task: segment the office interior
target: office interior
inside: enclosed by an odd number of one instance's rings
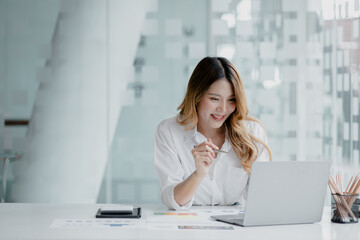
[[[360,0],[99,0],[98,0],[0,0],[0,144],[1,201],[12,203],[91,203],[160,204],[160,188],[153,162],[153,145],[156,126],[161,120],[175,115],[185,93],[188,80],[196,64],[205,56],[222,56],[230,60],[237,68],[244,84],[251,115],[261,120],[265,127],[274,161],[331,161],[333,172],[339,171],[345,182],[360,166],[359,122]],[[328,193],[327,204],[331,201]]]

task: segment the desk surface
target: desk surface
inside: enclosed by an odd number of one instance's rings
[[[54,228],[50,227],[55,219],[88,219],[93,218],[98,208],[104,205],[96,204],[33,204],[11,203],[4,203],[0,205],[0,239],[128,239],[207,239],[239,239],[243,240],[250,239],[305,239],[309,240],[314,239],[359,239],[360,233],[360,223],[354,224],[336,224],[330,222],[330,209],[325,208],[322,221],[314,224],[287,225],[277,226],[247,227],[234,226],[234,230],[193,230],[181,229],[171,230],[161,227],[156,229],[149,227],[152,223],[146,223],[146,212],[167,211],[163,206],[142,206],[145,213],[142,218],[143,223],[143,227],[135,229],[98,227],[96,228]],[[210,209],[230,209],[235,207],[211,207]],[[209,209],[208,207],[196,207],[189,209],[200,210]],[[197,225],[193,222],[189,224],[182,225]],[[215,222],[219,225],[224,223]]]

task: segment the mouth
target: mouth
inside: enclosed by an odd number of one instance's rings
[[[225,117],[225,115],[221,115],[211,114],[211,117],[216,121],[222,121]]]

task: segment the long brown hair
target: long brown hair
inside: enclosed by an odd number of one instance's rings
[[[194,128],[198,122],[198,118],[196,106],[204,96],[211,84],[220,79],[226,78],[232,85],[236,101],[236,107],[233,113],[226,119],[225,123],[230,141],[237,156],[239,158],[244,169],[250,174],[252,164],[258,156],[259,152],[256,142],[261,144],[265,147],[269,154],[270,160],[272,159],[271,152],[268,146],[262,141],[249,133],[244,123],[244,120],[254,121],[262,125],[260,121],[254,117],[249,115],[249,110],[243,85],[240,76],[231,62],[224,58],[220,57],[207,57],[202,59],[195,68],[190,78],[184,100],[178,108],[180,111],[177,121],[182,126],[186,125],[186,130]]]

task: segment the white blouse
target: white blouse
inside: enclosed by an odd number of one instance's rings
[[[161,186],[161,198],[164,205],[171,209],[179,210],[188,208],[194,205],[226,205],[241,204],[245,202],[247,194],[248,178],[248,174],[243,168],[233,149],[232,145],[227,136],[221,150],[228,152],[224,153],[219,152],[216,159],[215,158],[210,170],[203,180],[192,199],[184,205],[180,206],[174,199],[174,187],[189,177],[196,169],[194,159],[191,150],[197,145],[207,140],[202,134],[198,132],[196,127],[190,130],[186,131],[184,126],[180,126],[176,121],[176,116],[163,121],[158,125],[155,137],[154,152],[154,161]],[[250,133],[267,144],[266,133],[259,123],[251,121],[244,121]],[[257,144],[260,153],[255,161],[269,161],[269,156],[268,152],[262,144]]]

